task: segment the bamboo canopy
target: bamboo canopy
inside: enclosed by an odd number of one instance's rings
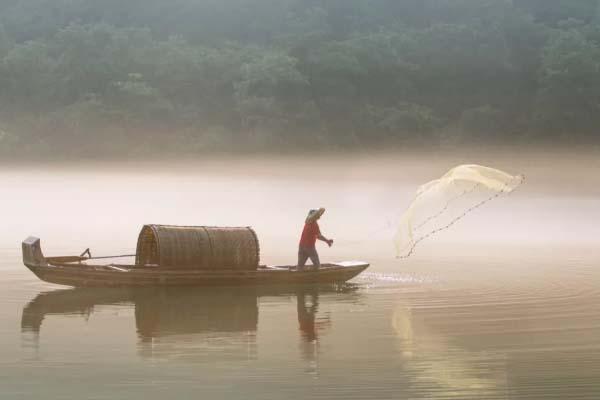
[[[139,234],[136,255],[136,265],[156,265],[165,268],[213,270],[229,269],[234,270],[254,270],[258,268],[260,251],[258,239],[254,231],[249,227],[216,227],[194,226],[145,225]]]

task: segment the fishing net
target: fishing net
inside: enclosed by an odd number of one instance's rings
[[[500,170],[478,165],[462,165],[452,169],[441,178],[425,184],[418,189],[415,197],[408,209],[401,217],[395,239],[398,258],[406,258],[412,255],[417,245],[437,233],[449,228],[472,211],[497,198],[504,194],[512,193],[525,180],[523,175],[510,175]]]

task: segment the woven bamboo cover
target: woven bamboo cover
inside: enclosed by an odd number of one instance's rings
[[[255,232],[249,227],[225,227],[145,225],[140,232],[137,247],[136,264],[141,265],[155,264],[167,268],[190,269],[201,269],[205,270],[216,269],[255,270],[259,263],[259,244]]]

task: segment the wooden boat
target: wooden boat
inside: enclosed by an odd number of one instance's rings
[[[367,262],[353,261],[322,264],[319,269],[306,268],[300,271],[294,266],[268,266],[259,264],[259,246],[257,236],[251,228],[187,227],[156,225],[145,225],[140,233],[136,252],[134,264],[111,263],[102,265],[93,263],[94,260],[113,257],[91,257],[89,249],[80,256],[44,257],[39,238],[29,237],[22,244],[23,262],[37,277],[46,282],[77,287],[86,286],[115,287],[124,286],[205,286],[323,283],[341,283],[350,280],[370,266]]]

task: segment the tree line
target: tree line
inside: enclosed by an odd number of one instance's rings
[[[295,150],[307,148],[343,148],[441,143],[469,143],[580,142],[597,141],[600,118],[600,2],[596,0],[172,0],[102,0],[0,0],[0,154],[21,156],[50,154],[111,155],[252,150]]]

